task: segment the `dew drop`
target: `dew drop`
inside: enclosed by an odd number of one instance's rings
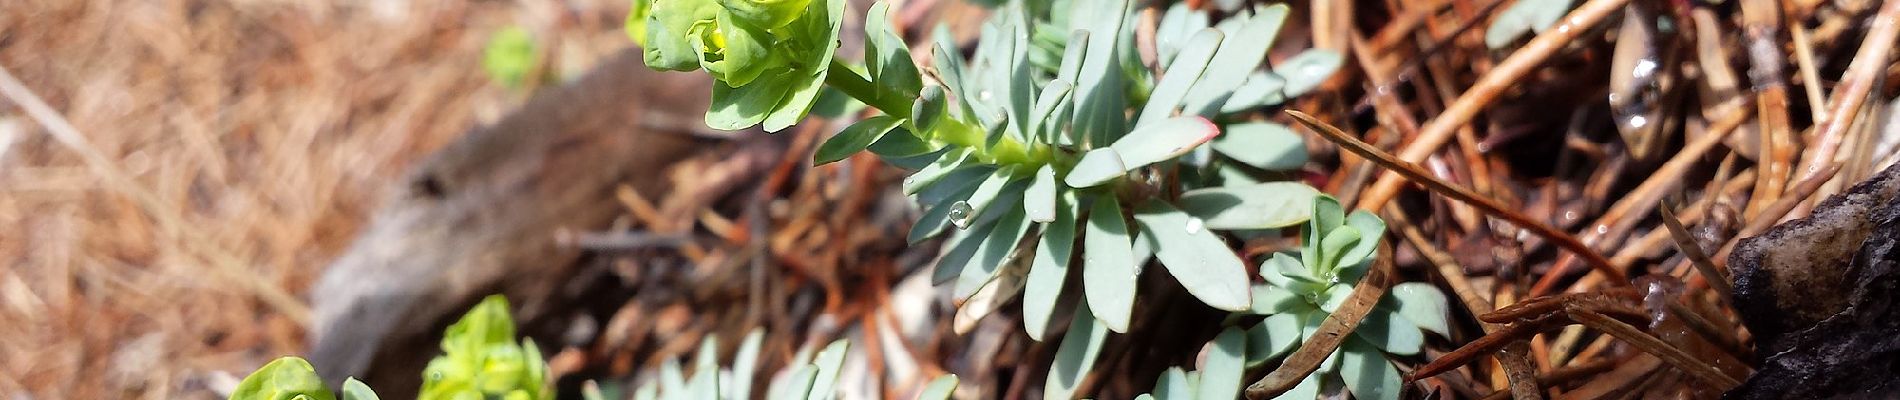
[[[1204,227],[1205,222],[1201,219],[1196,217],[1190,217],[1185,225],[1185,229],[1188,234],[1197,234],[1201,232]]]
[[[947,211],[946,216],[950,222],[960,229],[966,229],[974,218],[975,214],[972,206],[966,201],[958,201],[950,206],[952,207]]]

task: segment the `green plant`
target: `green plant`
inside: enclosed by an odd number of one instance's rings
[[[519,88],[528,83],[539,62],[536,47],[531,34],[524,28],[517,26],[511,26],[494,34],[484,48],[482,65],[489,78],[509,88]]]
[[[442,347],[445,353],[432,360],[425,370],[420,399],[475,400],[533,400],[553,398],[546,381],[547,369],[545,361],[531,340],[514,341],[515,328],[505,297],[496,295],[486,298],[445,331]],[[230,400],[332,400],[336,399],[309,363],[299,357],[281,357],[249,374],[230,395]],[[352,377],[346,380],[342,387],[342,400],[378,400],[376,394],[366,385]]]
[[[265,365],[242,380],[229,397],[233,400],[332,400],[337,399],[324,384],[313,368],[306,360],[296,357],[282,357]],[[379,400],[374,392],[361,382],[353,378],[348,378],[343,385],[343,400]]]
[[[423,386],[417,398],[425,400],[497,399],[510,400],[552,399],[547,383],[546,363],[531,339],[515,340],[515,325],[509,312],[507,300],[498,294],[486,298],[445,331],[441,346],[444,353],[425,366]]]
[[[722,368],[717,361],[718,339],[709,335],[702,341],[695,357],[693,374],[687,375],[677,361],[669,360],[661,366],[659,380],[642,385],[633,391],[632,398],[636,400],[743,399],[750,399],[764,332],[756,329],[743,338],[730,368]],[[766,391],[769,400],[821,400],[835,398],[835,388],[849,345],[848,341],[838,340],[829,344],[814,356],[807,352],[796,355],[790,365],[798,367],[781,378],[773,380]],[[956,386],[956,375],[944,375],[932,381],[919,396],[919,400],[946,400]],[[595,394],[589,400],[598,400],[606,397]]]
[[[834,57],[844,1],[638,0],[627,31],[645,46],[648,66],[668,70],[705,70],[717,80],[706,122],[713,128],[781,130],[803,118],[824,86],[879,110],[827,140],[815,150],[815,163],[835,162],[866,150],[897,166],[916,171],[901,186],[927,210],[908,235],[913,244],[955,227],[932,274],[935,283],[951,285],[960,305],[958,326],[963,330],[1020,294],[1027,333],[1043,341],[1071,268],[1081,268],[1083,295],[1044,391],[1051,398],[1068,398],[1091,366],[1107,333],[1129,330],[1137,282],[1148,260],[1155,259],[1194,297],[1217,310],[1246,311],[1253,303],[1244,262],[1229,247],[1224,235],[1253,235],[1303,222],[1315,190],[1298,182],[1274,181],[1272,171],[1298,168],[1307,161],[1301,138],[1283,125],[1248,120],[1245,113],[1309,92],[1341,65],[1339,54],[1311,49],[1267,70],[1260,67],[1289,10],[1282,5],[1237,9],[1215,24],[1207,13],[1178,4],[1168,9],[1156,32],[1157,64],[1166,66],[1157,77],[1134,51],[1135,0],[1014,1],[999,7],[983,30],[970,61],[940,27],[932,51],[932,65],[920,69],[889,21],[889,6],[881,1],[866,12],[863,67]]]
[[[1301,231],[1303,245],[1297,257],[1277,252],[1258,269],[1266,283],[1253,285],[1253,304],[1248,313],[1269,316],[1247,331],[1246,366],[1258,366],[1287,353],[1318,330],[1321,323],[1345,301],[1371,264],[1386,224],[1374,214],[1359,210],[1347,215],[1337,200],[1323,195],[1314,199],[1310,219]],[[1288,399],[1311,399],[1318,394],[1324,374],[1338,374],[1349,390],[1358,398],[1392,398],[1398,394],[1401,378],[1384,354],[1416,355],[1424,342],[1423,330],[1448,336],[1449,328],[1447,301],[1443,293],[1428,283],[1407,282],[1394,285],[1353,332],[1353,337],[1348,339],[1323,362],[1318,373],[1307,376],[1298,386],[1280,397]]]

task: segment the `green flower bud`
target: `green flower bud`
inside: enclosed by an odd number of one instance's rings
[[[802,16],[811,0],[718,0],[722,6],[740,20],[752,25],[767,28],[778,28],[786,25]]]
[[[742,87],[767,72],[788,67],[790,60],[786,50],[772,51],[780,40],[770,32],[738,20],[731,13],[721,11],[714,21],[697,21],[690,30],[692,43],[699,51],[700,65],[716,79],[731,87]]]
[[[645,63],[651,68],[662,70],[689,71],[700,68],[700,49],[691,42],[691,31],[696,24],[702,21],[714,21],[721,8],[712,0],[652,0],[645,24]]]
[[[268,363],[245,378],[230,395],[229,400],[334,400],[334,396],[327,388],[307,361],[296,357],[283,357]]]

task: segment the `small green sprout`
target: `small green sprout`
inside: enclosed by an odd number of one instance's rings
[[[504,86],[510,88],[519,88],[531,80],[537,63],[537,51],[531,34],[524,28],[517,26],[511,26],[494,34],[484,49],[482,64],[489,77]]]
[[[508,311],[508,301],[496,294],[485,299],[446,330],[441,344],[444,354],[431,361],[425,368],[423,386],[418,398],[424,400],[486,399],[525,400],[553,399],[547,384],[547,366],[538,349],[530,339],[515,340],[515,324]]]
[[[1311,218],[1301,231],[1303,245],[1298,257],[1278,252],[1258,269],[1267,283],[1254,285],[1251,314],[1269,315],[1264,321],[1248,330],[1247,366],[1254,367],[1285,354],[1318,330],[1320,324],[1348,298],[1371,264],[1386,225],[1379,217],[1359,209],[1347,215],[1337,199],[1322,195],[1313,202]],[[1370,399],[1395,398],[1400,390],[1401,376],[1386,358],[1385,353],[1406,356],[1419,354],[1424,341],[1423,330],[1447,336],[1449,331],[1446,296],[1434,286],[1419,281],[1395,284],[1360,324],[1353,335],[1322,363],[1319,370],[1279,398],[1306,400],[1318,395],[1323,374],[1338,374],[1355,397]]]

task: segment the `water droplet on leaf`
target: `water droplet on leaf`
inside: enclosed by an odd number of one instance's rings
[[[947,219],[959,229],[966,229],[975,217],[975,213],[972,206],[966,201],[959,201],[952,204],[946,215]]]
[[[1204,227],[1205,222],[1201,219],[1196,217],[1190,217],[1185,224],[1185,229],[1187,233],[1192,234],[1200,233]]]

